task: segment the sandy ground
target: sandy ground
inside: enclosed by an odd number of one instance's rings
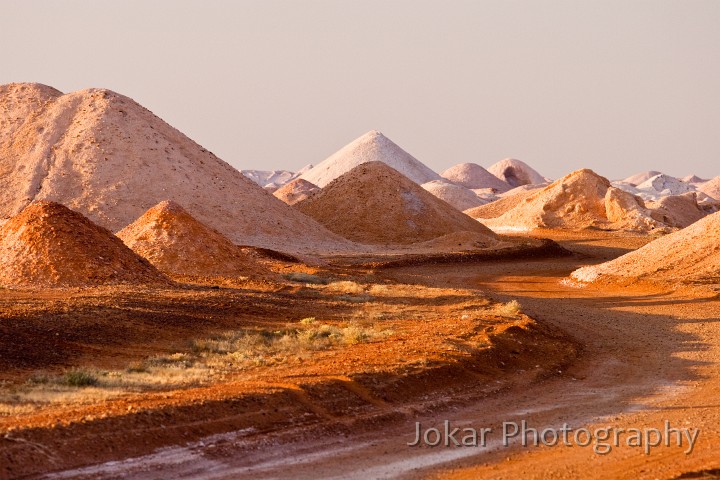
[[[559,282],[578,266],[604,261],[641,246],[646,240],[598,234],[579,240],[570,235],[557,239],[577,254],[571,257],[443,265],[418,265],[386,269],[375,274],[400,282],[418,282],[444,288],[477,288],[502,301],[517,299],[527,315],[542,324],[562,329],[583,347],[575,361],[537,376],[528,365],[513,364],[498,377],[496,388],[487,382],[477,382],[468,371],[465,383],[438,382],[443,376],[429,377],[415,387],[427,389],[427,395],[409,394],[406,401],[376,401],[373,407],[343,418],[322,416],[311,421],[287,424],[261,432],[253,428],[219,429],[217,433],[157,448],[150,442],[141,454],[114,457],[113,461],[58,471],[47,478],[439,478],[596,478],[600,471],[605,478],[674,478],[682,474],[720,467],[715,447],[719,439],[717,395],[720,390],[720,374],[718,370],[720,302],[712,293],[689,289],[673,291],[645,285],[630,288],[590,287],[578,289]],[[411,447],[417,421],[424,426],[442,426],[445,419],[459,427],[491,427],[498,433],[502,422],[525,420],[538,429],[563,425],[618,428],[645,427],[662,428],[667,419],[673,426],[700,429],[699,439],[691,455],[676,447],[656,447],[646,456],[640,448],[615,448],[606,455],[595,454],[590,447],[524,447],[516,441],[504,447],[494,435],[486,447]],[[47,445],[38,441],[34,447],[44,457]],[[200,424],[227,417],[196,417]]]

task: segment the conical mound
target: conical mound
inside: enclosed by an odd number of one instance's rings
[[[419,185],[434,180],[439,180],[440,176],[397,145],[378,131],[373,130],[356,139],[299,177],[323,188],[337,178],[363,163],[375,161],[383,162],[413,181]]]
[[[320,190],[320,188],[306,180],[299,178],[294,179],[280,188],[273,193],[274,196],[289,205],[293,205],[301,201]]]
[[[516,159],[509,158],[499,161],[486,170],[512,187],[516,187],[524,185],[544,184],[548,180],[524,162]]]
[[[653,241],[641,248],[611,261],[598,265],[580,268],[571,274],[574,279],[585,282],[592,282],[601,279],[653,279],[667,281],[685,281],[717,284],[720,280],[720,211],[704,218],[686,228]]]
[[[149,210],[141,217],[118,233],[118,237],[137,254],[147,259],[157,268],[163,272],[182,275],[205,276],[250,276],[257,277],[266,276],[268,272],[221,234],[198,221],[176,202],[164,201]]]
[[[506,192],[512,188],[509,184],[497,177],[481,166],[474,163],[461,163],[450,168],[441,173],[442,177],[456,184],[469,189],[492,189],[497,192]]]
[[[409,244],[425,241],[455,232],[468,231],[486,235],[488,245],[497,242],[497,237],[481,224],[429,193],[412,181],[382,162],[368,162],[356,167],[331,183],[314,195],[295,206],[303,212],[313,217],[332,231],[357,242],[372,244]]]
[[[0,218],[15,215],[32,201],[45,199],[60,202],[85,215],[96,223],[116,232],[135,220],[151,207],[166,199],[181,201],[193,216],[237,243],[288,251],[301,251],[331,249],[348,243],[269,194],[241,173],[129,98],[107,90],[89,89],[64,95],[48,87],[11,83],[0,88]]]
[[[437,180],[421,185],[425,190],[454,207],[459,211],[463,211],[487,203],[487,200],[482,199],[473,191],[462,186],[443,180]]]
[[[96,225],[82,215],[54,202],[41,201],[32,204],[0,227],[0,285],[11,287],[75,287],[120,284],[166,284],[170,281],[147,261],[134,253],[109,231]]]

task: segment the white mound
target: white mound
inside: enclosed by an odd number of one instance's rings
[[[678,195],[689,192],[694,191],[694,187],[674,177],[663,174],[659,174],[650,178],[643,182],[637,185],[637,189],[649,193],[656,193],[663,196],[670,195]]]
[[[487,201],[481,198],[471,190],[459,185],[440,180],[425,183],[420,186],[438,198],[443,200],[457,209],[462,211],[485,204]]]
[[[636,186],[646,181],[651,178],[663,173],[656,171],[646,171],[644,172],[640,172],[625,179],[621,182],[629,184],[633,186]]]
[[[495,192],[504,192],[510,190],[511,186],[488,171],[479,165],[472,163],[461,163],[450,168],[441,173],[441,176],[451,182],[471,190],[480,189],[491,189]]]
[[[129,98],[107,90],[89,89],[64,95],[51,88],[33,84],[9,84],[0,87],[0,218],[13,216],[34,200],[48,199],[62,203],[90,218],[94,222],[115,232],[135,220],[151,207],[164,200],[180,201],[195,218],[226,236],[234,242],[291,252],[331,250],[347,245],[346,241],[266,192],[238,171]]]
[[[529,184],[539,184],[546,183],[547,179],[540,174],[525,163],[519,160],[510,158],[499,161],[486,170],[512,187],[516,187]]]
[[[363,163],[377,161],[383,162],[413,181],[419,185],[435,180],[441,180],[439,175],[416,159],[378,131],[372,130],[345,146],[322,162],[300,176],[302,178],[322,188],[337,178]]]
[[[286,184],[298,176],[296,173],[284,170],[265,171],[259,170],[241,170],[241,173],[266,190],[273,191]]]
[[[592,282],[602,279],[611,280],[620,278],[631,279],[653,279],[667,281],[696,282],[717,284],[720,280],[720,211],[702,219],[688,227],[654,241],[635,251],[608,262],[599,265],[580,268],[570,275],[574,279],[583,282]]]

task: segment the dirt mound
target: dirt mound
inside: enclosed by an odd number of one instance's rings
[[[718,176],[704,183],[698,187],[698,190],[708,196],[716,200],[720,201],[720,176]]]
[[[651,211],[651,216],[655,219],[666,224],[671,227],[678,228],[684,228],[699,220],[705,216],[706,212],[698,205],[697,195],[694,191],[680,195],[674,195],[660,198],[657,202],[648,202],[647,206]]]
[[[96,223],[116,232],[135,220],[151,207],[166,199],[181,201],[194,217],[238,243],[289,251],[339,248],[347,243],[312,220],[275,198],[235,169],[129,98],[107,90],[91,89],[63,95],[50,87],[22,84],[0,86],[0,217],[12,217],[34,200],[50,200],[60,202],[85,215]]]
[[[519,205],[523,200],[533,194],[537,189],[527,190],[520,189],[514,195],[509,195],[484,205],[466,210],[463,212],[475,219],[482,219],[495,218],[500,216]]]
[[[625,183],[635,186],[639,185],[644,182],[651,178],[662,174],[658,171],[646,171],[644,172],[640,172],[625,179],[620,182]]]
[[[603,278],[611,279],[620,277],[634,279],[650,278],[664,280],[717,283],[720,279],[720,212],[704,218],[686,228],[656,240],[637,250],[606,263],[580,268],[572,273],[570,277],[583,282],[593,282]]]
[[[492,228],[500,230],[528,230],[541,227],[548,228],[585,228],[607,220],[605,208],[605,196],[611,182],[586,168],[572,173],[546,187],[527,196],[513,208],[497,218],[487,219],[484,223]]]
[[[488,168],[489,172],[512,187],[516,187],[529,184],[541,184],[546,182],[546,179],[528,165],[520,160],[508,158],[500,161]]]
[[[176,203],[168,201],[164,201],[149,210],[136,221],[119,232],[118,237],[136,253],[150,261],[155,267],[164,272],[182,275],[213,276],[251,276],[255,277],[266,276],[268,272],[248,256],[237,246],[217,231],[209,228],[191,216],[186,210]]]
[[[8,287],[72,287],[123,284],[168,284],[169,280],[147,261],[134,253],[109,231],[96,225],[82,215],[54,202],[41,201],[32,204],[0,227],[0,285]]]
[[[476,207],[487,202],[481,198],[471,190],[459,185],[454,184],[443,180],[437,180],[423,184],[422,185],[423,188],[438,198],[446,202],[461,211]]]
[[[440,180],[439,175],[416,159],[378,131],[373,130],[356,139],[299,177],[323,188],[337,178],[363,163],[375,161],[383,162],[413,181],[419,185],[434,180]]]
[[[487,235],[489,241],[496,239],[495,235],[481,224],[437,198],[383,162],[369,162],[359,166],[332,182],[316,194],[296,205],[302,212],[313,217],[332,231],[356,241],[371,244],[409,244],[425,241],[455,232],[467,231]]]
[[[284,185],[273,193],[274,196],[289,205],[293,205],[298,202],[303,200],[321,189],[313,184],[301,178],[297,178]]]
[[[496,192],[504,192],[510,190],[511,186],[488,171],[481,166],[473,163],[461,163],[450,168],[441,173],[442,177],[456,184],[469,189],[491,189]]]

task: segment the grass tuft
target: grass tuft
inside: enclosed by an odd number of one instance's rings
[[[83,369],[75,368],[65,372],[62,378],[64,384],[74,387],[84,387],[97,385],[98,379],[92,372]]]

